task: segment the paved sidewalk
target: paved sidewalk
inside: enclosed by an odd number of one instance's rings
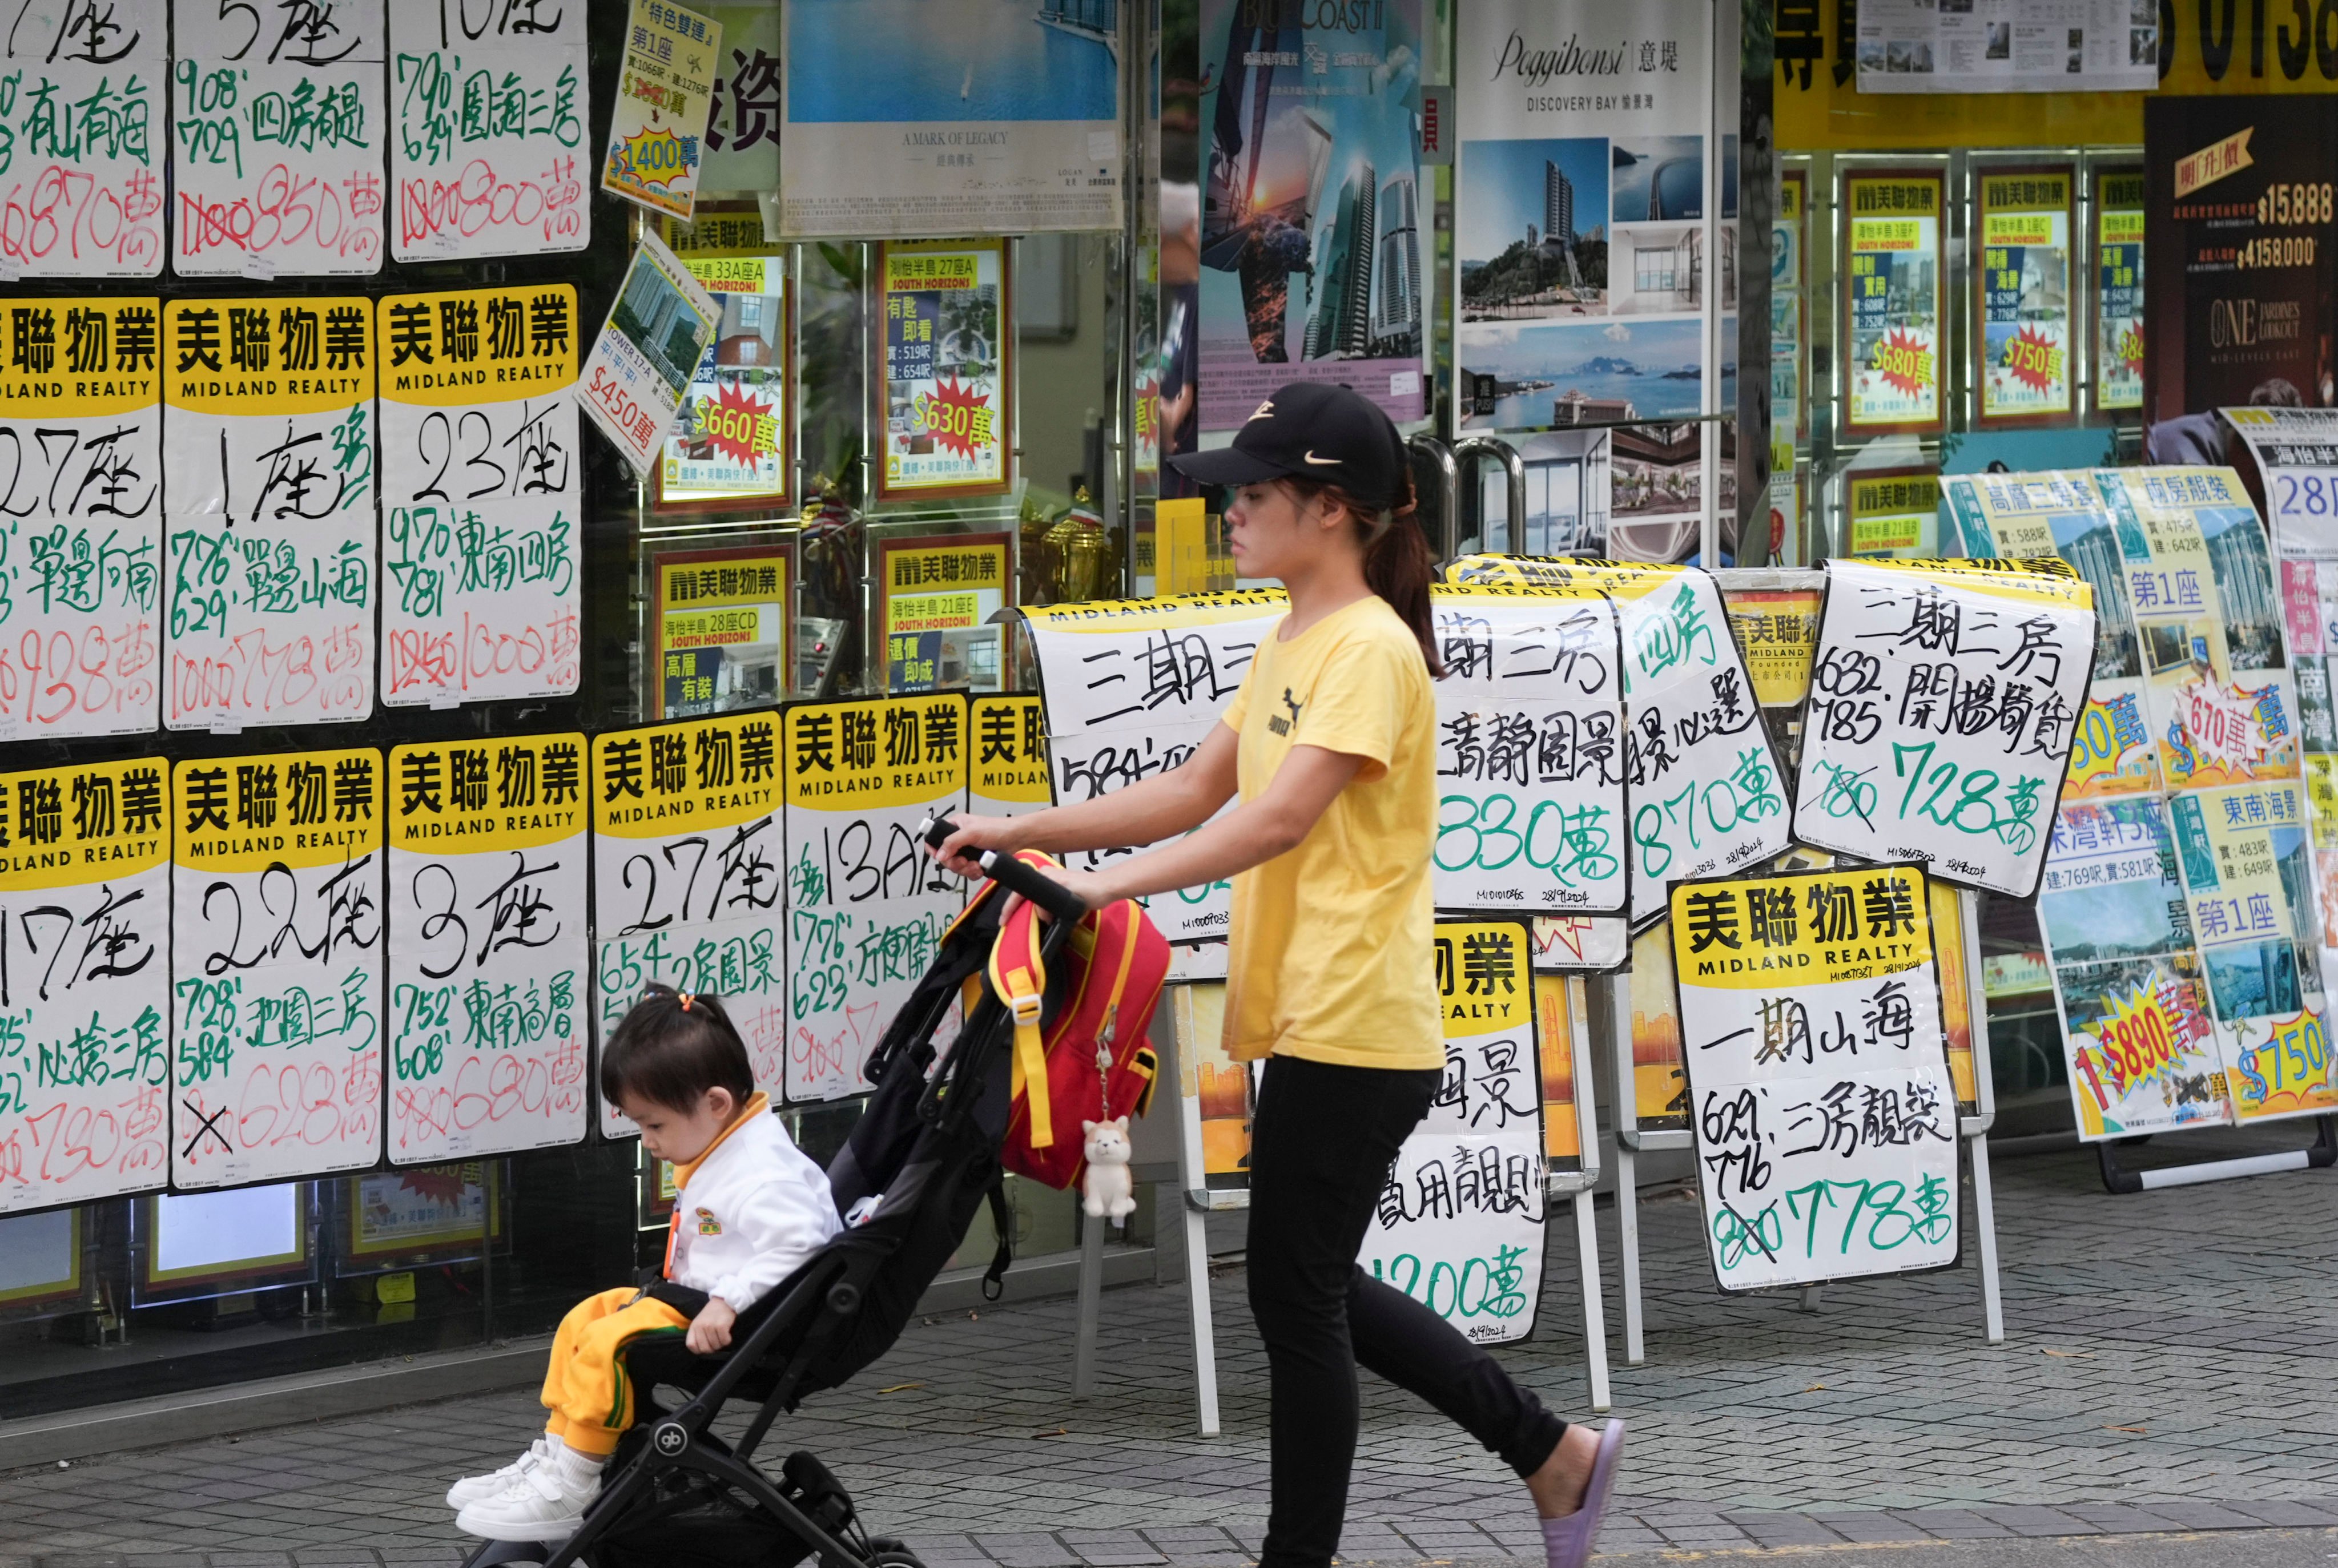
[[[1832,1289],[1811,1313],[1792,1296],[1722,1298],[1697,1247],[1696,1205],[1684,1193],[1643,1207],[1650,1360],[1616,1370],[1616,1412],[1633,1425],[1631,1456],[1602,1549],[1611,1554],[1820,1548],[1871,1543],[1910,1568],[1933,1561],[1922,1544],[2197,1532],[2234,1551],[2164,1561],[2322,1561],[2337,1552],[2338,1347],[2329,1286],[2338,1261],[2338,1175],[2307,1171],[2115,1199],[2101,1191],[2087,1155],[2066,1153],[1998,1165],[2008,1339],[1992,1347],[1982,1338],[1977,1268]],[[1196,1435],[1181,1289],[1127,1288],[1107,1296],[1101,1396],[1083,1404],[1068,1397],[1071,1309],[1066,1301],[924,1320],[868,1376],[782,1423],[774,1451],[810,1447],[853,1489],[874,1532],[909,1536],[935,1568],[1233,1568],[1254,1555],[1266,1509],[1264,1372],[1233,1270],[1215,1280],[1225,1435]],[[130,1567],[452,1563],[462,1544],[438,1499],[449,1475],[503,1463],[535,1425],[530,1396],[513,1391],[0,1476],[0,1568],[118,1558]],[[1351,1562],[1468,1563],[1539,1554],[1521,1489],[1493,1457],[1406,1397],[1370,1379],[1344,1553]],[[1578,1308],[1570,1246],[1555,1247],[1537,1338],[1501,1355],[1562,1414],[1583,1406]],[[2202,1133],[2180,1145],[2186,1158],[2274,1141]],[[1610,1282],[1615,1279],[1613,1213],[1601,1214]]]

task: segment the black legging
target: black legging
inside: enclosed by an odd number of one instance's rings
[[[1403,1140],[1424,1114],[1443,1074],[1437,1069],[1401,1071],[1341,1066],[1277,1055],[1267,1063],[1252,1129],[1247,1270],[1250,1302],[1268,1353],[1271,1378],[1271,1514],[1260,1568],[1326,1568],[1338,1548],[1358,1428],[1357,1363],[1420,1396],[1460,1425],[1524,1477],[1548,1459],[1567,1426],[1486,1353],[1429,1308],[1362,1271],[1356,1260],[1380,1194]]]

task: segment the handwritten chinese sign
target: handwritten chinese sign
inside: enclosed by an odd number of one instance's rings
[[[400,262],[571,252],[584,250],[590,241],[590,211],[581,152],[590,122],[585,6],[572,0],[516,0],[474,7],[457,0],[401,0],[390,6],[391,181],[396,201],[392,256]]]
[[[390,1024],[389,1159],[412,1164],[577,1142],[585,1134],[587,992],[585,740],[577,733],[400,746],[389,753],[388,992]]]
[[[723,24],[663,0],[634,0],[601,181],[602,189],[656,212],[687,221],[693,215],[714,92],[722,61]]]
[[[384,582],[382,698],[390,706],[565,695],[576,690],[579,671],[577,522],[581,492],[577,416],[571,392],[577,376],[575,289],[566,283],[388,297],[379,301]]]
[[[1871,859],[1920,858],[1943,879],[2027,897],[2037,888],[2091,663],[2096,632],[2090,589],[2058,559],[1964,564],[1832,561],[1795,804],[1795,837],[1803,842]]]
[[[172,826],[171,1176],[174,1189],[235,1186],[371,1167],[380,1159],[383,1089],[383,803],[380,752],[368,749],[182,760],[172,765],[171,813]]]
[[[174,730],[364,720],[373,709],[376,541],[373,308],[366,299],[293,296],[280,299],[179,299],[165,307],[163,330],[167,532],[165,722]]]
[[[26,279],[152,278],[163,262],[163,160],[170,148],[155,135],[167,124],[162,103],[168,90],[170,33],[166,0],[23,0],[0,44],[0,260]]]
[[[152,760],[129,760],[0,775],[0,1212],[84,1201],[161,1187],[168,1174],[170,839],[162,765]]]
[[[1439,922],[1433,938],[1447,1059],[1443,1081],[1427,1113],[1399,1150],[1363,1243],[1359,1265],[1442,1317],[1475,1343],[1504,1343],[1531,1336],[1543,1269],[1546,1161],[1537,1001],[1526,927],[1516,922]]]
[[[265,7],[238,0],[207,5],[182,1],[175,6],[172,75],[173,272],[182,277],[311,275],[371,276],[384,257],[385,0],[339,0]]]
[[[1684,884],[1671,892],[1671,926],[1700,1190],[1714,1273],[1725,1292],[1947,1267],[1958,1257],[1957,1101],[1947,1062],[1925,876],[1913,866],[1883,866]]]
[[[783,900],[780,715],[765,710],[603,733],[592,739],[591,808],[594,897],[595,1025],[603,1045],[649,981],[720,998],[744,1038],[759,1089],[779,1091],[787,1048],[783,929],[796,898]],[[608,1137],[632,1136],[635,1129],[612,1105],[602,1102],[601,1131]]]
[[[158,725],[162,668],[162,507],[159,300],[129,297],[22,299],[0,307],[0,460],[10,478],[0,496],[0,740],[86,737],[148,731]]]
[[[968,706],[963,694],[953,692],[874,701],[796,704],[786,709],[787,1088],[790,1102],[829,1100],[868,1089],[862,1067],[886,1025],[932,962],[944,932],[964,903],[963,884],[924,853],[917,835],[923,819],[964,808],[968,773]]]

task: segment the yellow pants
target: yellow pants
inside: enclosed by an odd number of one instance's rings
[[[587,1298],[565,1314],[555,1335],[540,1400],[551,1414],[545,1430],[578,1453],[599,1455],[610,1454],[634,1420],[631,1387],[622,1365],[629,1345],[646,1336],[681,1336],[690,1320],[666,1303],[646,1297],[637,1300],[633,1288],[615,1288]]]

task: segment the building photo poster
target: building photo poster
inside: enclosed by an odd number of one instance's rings
[[[1370,5],[1263,7],[1248,0],[1201,0],[1202,120],[1206,139],[1200,288],[1201,429],[1237,429],[1275,387],[1296,379],[1351,386],[1400,423],[1421,419],[1427,407],[1422,371],[1423,238],[1418,156],[1422,51],[1420,0],[1376,0]]]

